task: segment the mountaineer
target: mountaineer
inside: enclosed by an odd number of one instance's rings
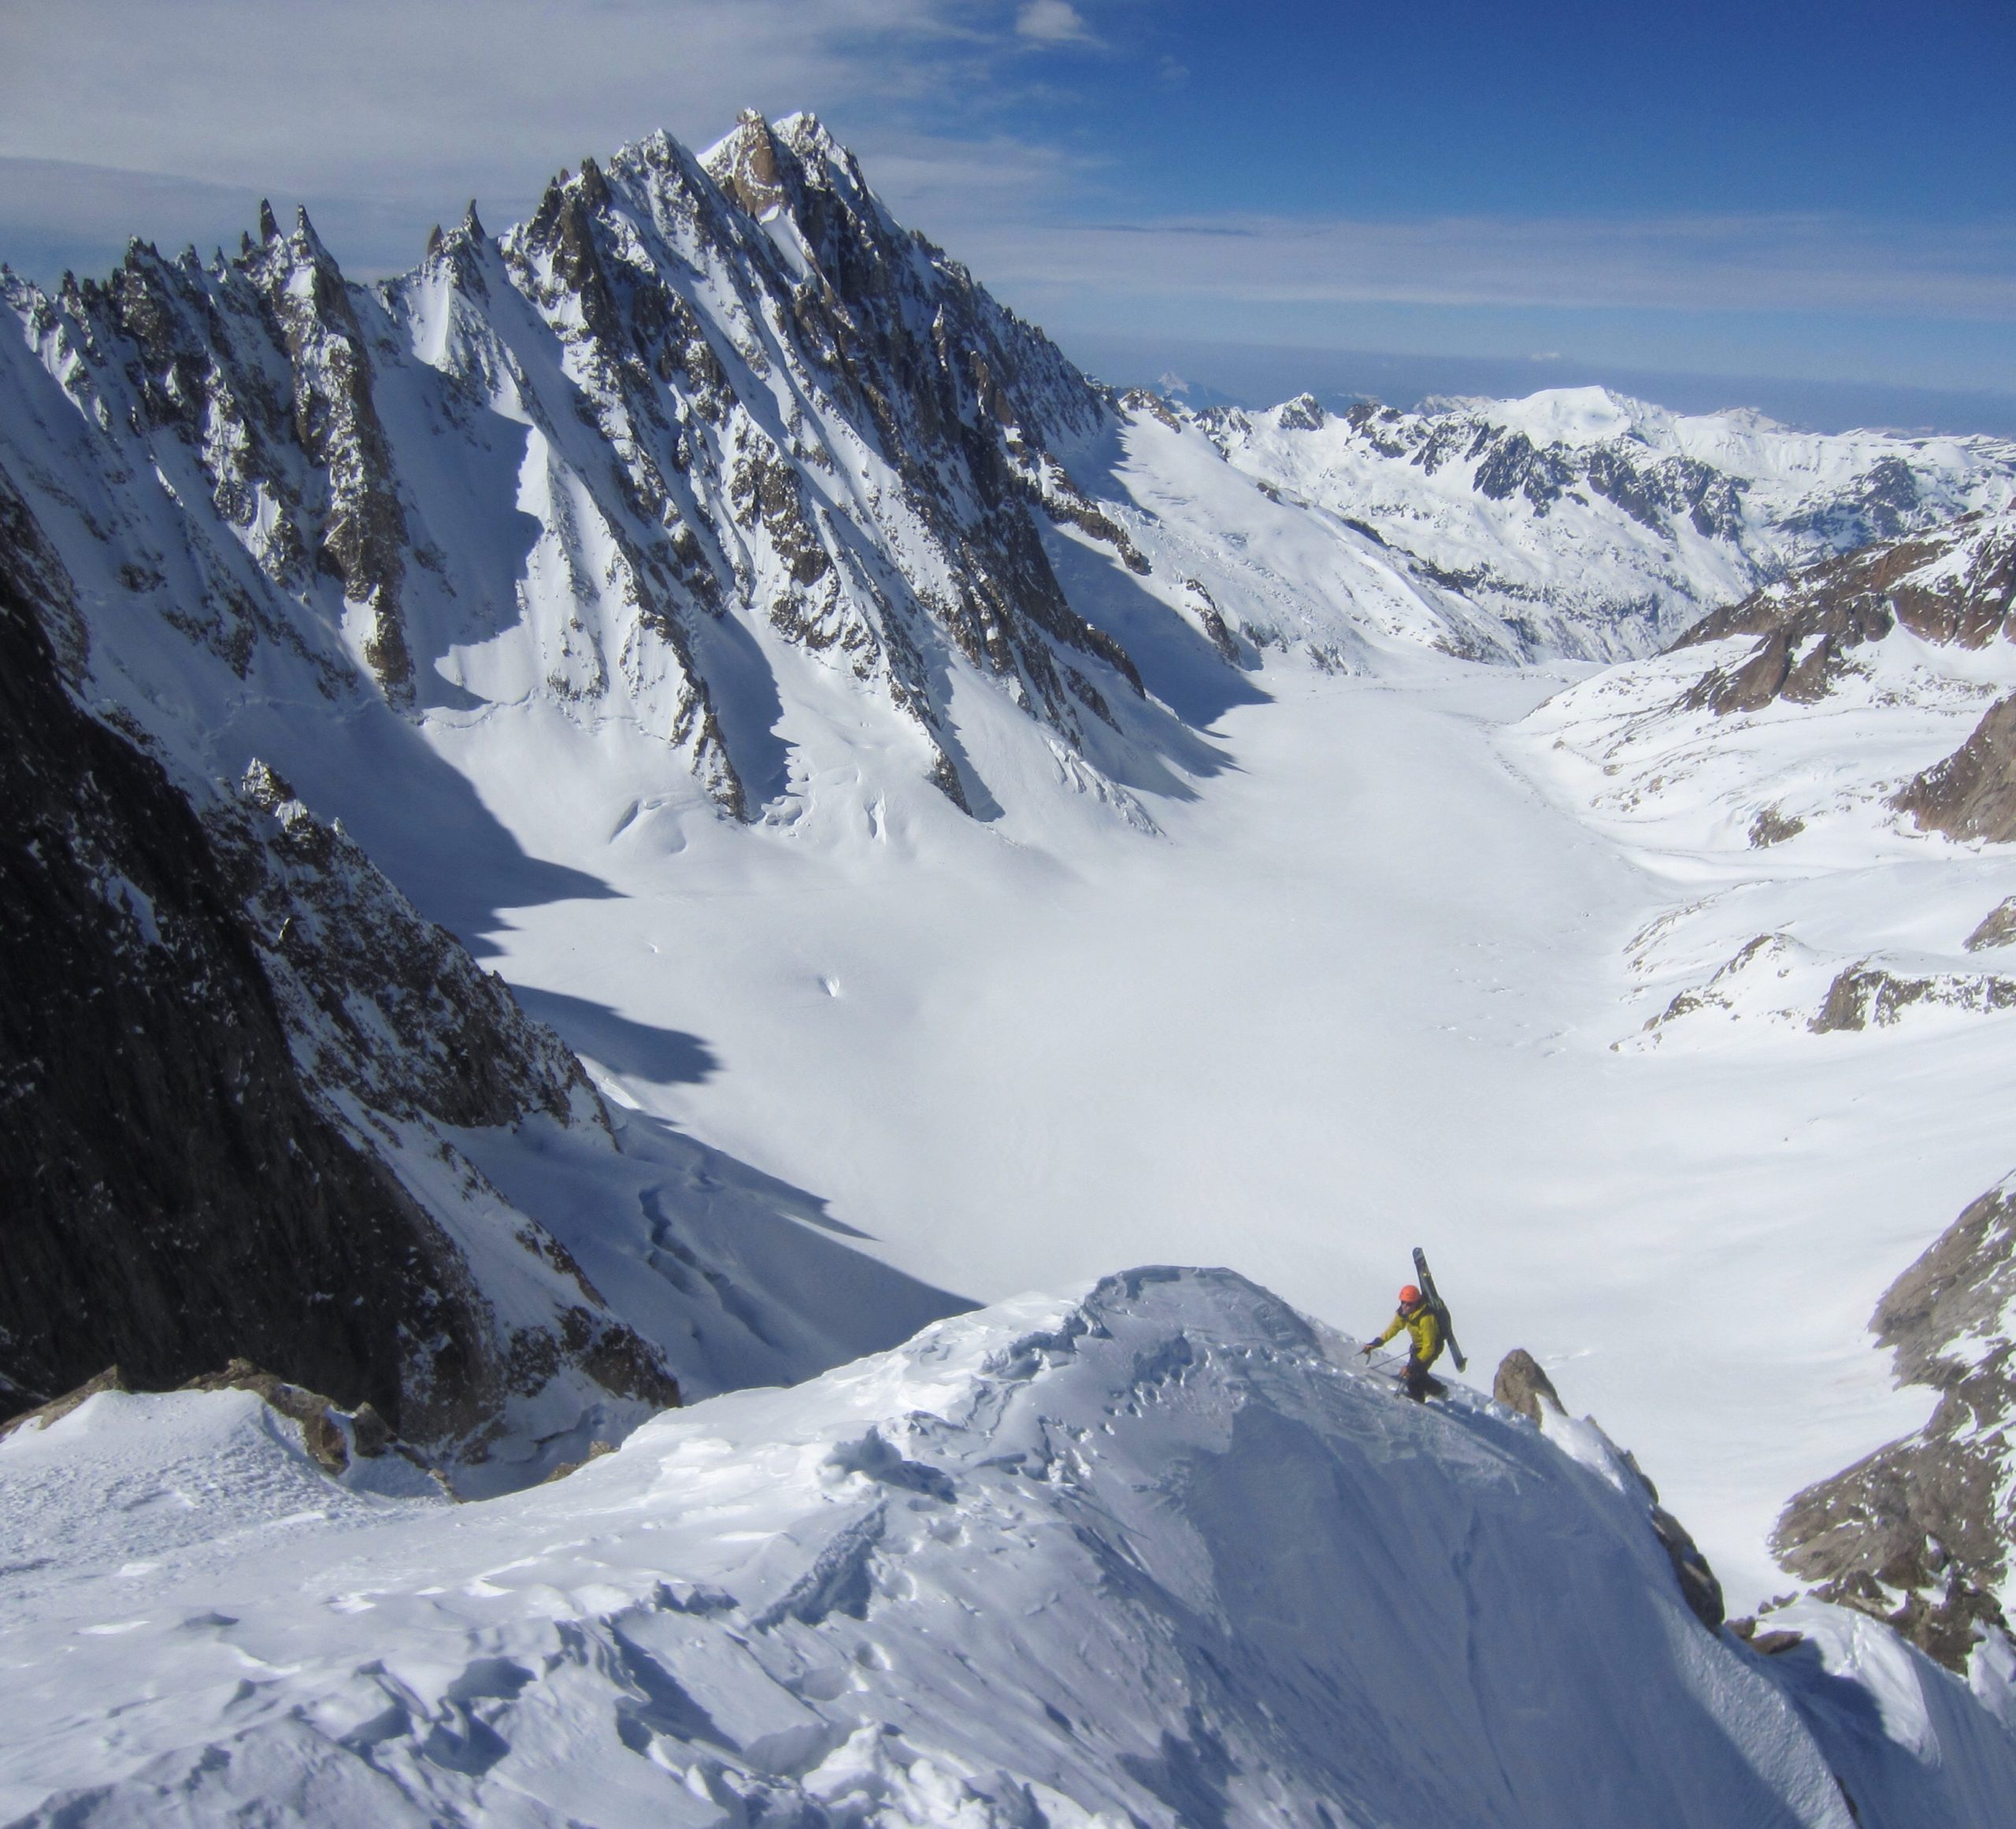
[[[1437,1304],[1411,1282],[1399,1289],[1398,1310],[1384,1332],[1361,1347],[1362,1356],[1369,1357],[1376,1349],[1406,1330],[1411,1341],[1409,1356],[1400,1377],[1408,1395],[1420,1402],[1430,1395],[1441,1395],[1446,1387],[1429,1375],[1428,1368],[1442,1352],[1447,1333]]]

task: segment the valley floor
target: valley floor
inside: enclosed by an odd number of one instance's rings
[[[1781,1037],[1743,1048],[1615,1052],[1651,1011],[1628,977],[1626,943],[1647,921],[1703,892],[1686,860],[1655,868],[1584,825],[1522,772],[1503,729],[1566,681],[1567,673],[1480,668],[1425,657],[1375,681],[1270,670],[1265,700],[1224,710],[1210,731],[1226,765],[1188,802],[1146,797],[1160,837],[1089,816],[1079,825],[973,823],[924,801],[892,811],[849,777],[800,781],[753,833],[638,788],[653,766],[632,733],[584,740],[550,713],[509,708],[432,724],[434,744],[479,781],[524,851],[580,873],[596,890],[505,909],[475,941],[586,1057],[611,1095],[797,1185],[905,1271],[984,1301],[1151,1261],[1227,1264],[1353,1334],[1383,1325],[1415,1242],[1429,1248],[1480,1382],[1514,1345],[1549,1365],[1567,1401],[1637,1451],[1744,1609],[1788,1585],[1765,1553],[1764,1534],[1791,1492],[1924,1419],[1926,1397],[1896,1393],[1864,1326],[1875,1297],[1970,1199],[2011,1167],[1993,1122],[2015,1078],[1996,1018],[1955,1033]],[[417,899],[446,918],[465,903],[448,853],[384,814],[365,842]]]

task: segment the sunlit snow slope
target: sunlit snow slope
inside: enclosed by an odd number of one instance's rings
[[[1080,1300],[1028,1300],[934,1326],[910,1345],[787,1393],[749,1392],[662,1418],[561,1484],[465,1508],[332,1488],[250,1396],[99,1397],[55,1426],[0,1445],[0,1511],[17,1566],[0,1608],[9,1642],[9,1706],[0,1733],[0,1813],[35,1825],[318,1823],[709,1824],[1231,1825],[1807,1825],[1991,1829],[2016,1785],[2016,1744],[1955,1679],[1853,1616],[1808,1608],[1806,1645],[1773,1659],[1709,1633],[1685,1610],[1631,1472],[1592,1434],[1573,1460],[1525,1422],[1474,1399],[1420,1409],[1276,1298],[1226,1273],[1143,1270],[1106,1280]]]
[[[1406,414],[1366,402],[1333,417],[1308,395],[1260,414],[1222,410],[1169,417],[1209,438],[1236,469],[1365,541],[1451,617],[1453,639],[1480,655],[1625,656],[1661,646],[1703,614],[1803,562],[1929,527],[1962,511],[2005,506],[2016,480],[2016,445],[1994,438],[1802,433],[1747,410],[1687,416],[1594,387],[1548,391],[1517,401],[1455,400]]]
[[[46,296],[10,286],[0,456],[73,576],[85,700],[153,744],[199,798],[261,755],[558,1028],[665,1167],[575,1182],[573,1147],[532,1135],[469,1151],[493,1185],[552,1226],[640,1331],[680,1328],[684,1216],[704,1209],[711,1249],[751,1245],[788,1350],[694,1355],[695,1389],[805,1367],[796,1340],[839,1351],[830,1258],[792,1286],[783,1245],[820,1223],[936,1286],[993,1300],[1141,1260],[1228,1261],[1341,1326],[1382,1318],[1417,1240],[1429,1246],[1479,1360],[1525,1344],[1642,1451],[1744,1605],[1784,1584],[1762,1546],[1785,1494],[1925,1419],[1926,1401],[1895,1393],[1864,1326],[1875,1297],[1967,1201],[2004,1175],[2005,1016],[1729,1049],[1642,1039],[1658,1000],[1632,972],[1631,937],[1725,888],[1684,967],[1711,971],[1755,933],[1740,910],[1805,876],[1824,831],[1784,848],[1654,844],[1591,803],[1613,762],[1565,726],[1617,683],[1600,681],[1499,742],[1581,666],[1480,665],[1464,656],[1628,653],[1794,561],[2007,496],[2012,454],[1995,441],[1805,438],[1740,414],[1684,419],[1601,395],[1324,421],[1299,403],[1233,424],[1099,390],[946,256],[900,230],[816,121],[743,124],[702,159],[660,136],[554,182],[531,222],[493,238],[472,216],[387,286],[350,288],[304,222],[209,266],[138,250],[109,283]],[[1916,842],[1910,859],[1986,907],[2014,888],[1996,855]]]

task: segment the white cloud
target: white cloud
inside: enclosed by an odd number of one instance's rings
[[[1547,219],[1462,218],[1387,221],[1291,219],[1253,214],[1077,225],[974,224],[965,253],[973,267],[1002,287],[1176,301],[1209,299],[1273,306],[1388,303],[1438,306],[1847,313],[1938,319],[2016,320],[2016,223],[1970,228],[1881,222],[1825,215]]]
[[[1091,35],[1082,17],[1068,0],[1028,0],[1017,15],[1016,29],[1021,36],[1041,43],[1054,43],[1091,41]]]
[[[1016,50],[1006,13],[979,12],[969,0],[69,0],[62,8],[0,0],[0,254],[29,269],[102,265],[131,232],[176,247],[187,239],[232,244],[250,217],[239,199],[306,200],[345,265],[385,271],[415,259],[428,225],[476,196],[496,227],[526,210],[553,171],[663,127],[697,147],[725,132],[744,106],[776,115],[810,106],[858,150],[886,187],[891,172],[908,172],[926,195],[944,196],[947,172],[962,169],[994,199],[1014,183],[1042,184],[1057,162],[1018,147],[928,139],[923,128],[949,95],[990,95],[988,72]]]
[[[6,0],[0,60],[0,154],[180,175],[200,181],[377,192],[535,183],[550,166],[665,126],[687,139],[711,138],[745,105],[773,111],[900,101],[979,51],[958,0],[72,0],[59,9]]]
[[[1091,39],[1085,17],[1068,0],[0,0],[0,254],[33,273],[104,270],[131,232],[163,245],[232,246],[264,194],[283,210],[304,198],[346,267],[365,275],[417,259],[427,227],[477,196],[493,228],[526,211],[551,171],[661,127],[704,146],[750,105],[775,115],[810,106],[861,154],[872,180],[899,215],[943,243],[1004,296],[1041,319],[1221,326],[1214,334],[1304,336],[1344,312],[1395,309],[1860,314],[1874,326],[1915,319],[2002,325],[2016,319],[2016,221],[1974,228],[1819,217],[1303,221],[1264,213],[1074,223],[1102,176],[1088,158],[1014,136],[1015,100],[1033,48]],[[1519,349],[1551,347],[1561,331],[1536,326],[1519,332]]]

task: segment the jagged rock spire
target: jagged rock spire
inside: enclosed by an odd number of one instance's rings
[[[736,129],[710,153],[704,162],[724,190],[745,210],[759,217],[785,202],[786,197],[776,141],[770,124],[759,111],[749,108],[740,112]]]

